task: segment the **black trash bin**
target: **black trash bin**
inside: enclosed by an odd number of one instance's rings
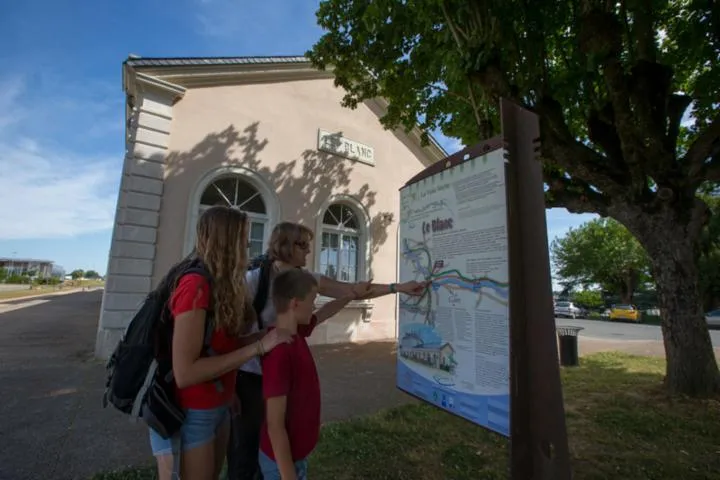
[[[559,341],[560,359],[560,364],[563,366],[579,366],[578,334],[582,330],[584,327],[566,326],[556,328]]]

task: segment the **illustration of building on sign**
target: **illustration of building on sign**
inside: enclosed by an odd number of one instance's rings
[[[425,344],[418,334],[410,332],[405,335],[400,342],[400,354],[402,358],[434,368],[442,370],[453,374],[457,364],[454,358],[455,349],[448,342],[443,343]]]

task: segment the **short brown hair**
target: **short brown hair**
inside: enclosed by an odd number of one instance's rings
[[[318,286],[316,278],[310,273],[304,270],[297,268],[292,268],[277,275],[273,281],[272,292],[272,299],[277,313],[283,313],[287,311],[291,300],[295,299],[302,300],[306,299],[312,290]]]
[[[289,222],[281,222],[276,225],[271,234],[268,249],[268,255],[274,260],[279,260],[284,262],[288,262],[292,259],[293,249],[297,243],[305,240],[310,242],[314,238],[314,234],[312,230],[306,226],[297,223]]]

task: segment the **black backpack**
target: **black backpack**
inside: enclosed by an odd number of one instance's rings
[[[110,404],[123,413],[130,415],[132,421],[142,420],[165,439],[170,438],[178,432],[184,421],[185,415],[177,400],[172,368],[171,352],[173,325],[168,303],[173,290],[182,276],[191,273],[202,274],[211,284],[212,280],[208,271],[198,258],[188,257],[173,267],[154,290],[150,292],[131,321],[124,335],[106,365],[108,375],[103,400],[104,407]],[[212,308],[206,319],[203,355],[213,355],[210,344],[213,332]]]
[[[250,271],[260,269],[260,277],[256,293],[253,302],[253,307],[257,315],[258,327],[261,331],[263,328],[262,311],[264,310],[269,294],[271,268],[273,261],[267,254],[262,254],[252,259],[249,264],[248,269]]]

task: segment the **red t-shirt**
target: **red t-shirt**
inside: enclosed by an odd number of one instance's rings
[[[194,385],[184,388],[178,388],[178,396],[181,407],[189,409],[213,409],[230,403],[235,389],[236,372],[232,371],[225,374],[218,379],[222,389],[218,390],[218,382],[212,381]],[[185,274],[180,280],[170,299],[170,310],[175,320],[180,314],[197,309],[208,309],[210,304],[210,289],[206,280],[201,274]],[[211,339],[210,345],[216,355],[226,354],[240,347],[240,342],[236,337],[230,336],[223,330],[215,330]],[[188,321],[192,319],[184,319]]]
[[[313,450],[319,440],[321,403],[320,384],[315,362],[306,340],[311,334],[317,323],[317,319],[313,317],[309,325],[299,325],[293,342],[280,344],[262,358],[263,395],[267,405],[267,399],[280,396],[286,396],[286,425],[293,461],[304,460]],[[266,418],[264,419],[261,434],[261,442],[260,447],[263,453],[274,460],[275,459],[268,431]]]

